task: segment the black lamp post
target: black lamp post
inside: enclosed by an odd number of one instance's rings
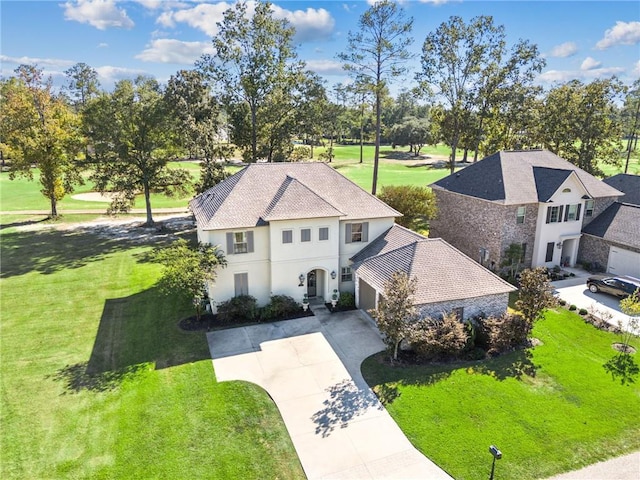
[[[497,459],[499,459],[498,460],[502,458],[502,453],[496,446],[492,445],[489,448],[489,452],[492,454],[493,458],[492,467],[491,469],[490,480],[494,480],[495,463]]]

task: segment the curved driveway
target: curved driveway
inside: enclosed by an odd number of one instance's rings
[[[325,307],[317,307],[316,316],[286,321],[211,332],[207,334],[217,380],[244,380],[258,384],[270,394],[279,409],[308,479],[452,479],[447,474],[414,448],[366,384],[360,372],[360,364],[367,357],[385,348],[377,329],[357,311],[329,314]]]

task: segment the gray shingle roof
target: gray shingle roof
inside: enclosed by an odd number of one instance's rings
[[[602,238],[605,240],[637,248],[640,248],[640,206],[618,203],[616,202],[607,208],[583,229],[583,233]]]
[[[621,195],[620,192],[567,161],[547,150],[524,150],[522,151],[500,151],[486,158],[432,184],[433,188],[446,190],[504,204],[520,204],[544,202],[556,191],[550,192],[554,185],[559,186],[562,178],[566,179],[573,170],[586,189],[589,195],[595,198]]]
[[[640,205],[640,175],[623,174],[619,174],[603,180],[606,183],[612,187],[624,193],[625,195],[619,199],[620,202],[635,205]]]
[[[397,245],[404,239],[405,243],[393,249],[384,247],[379,254],[375,254],[375,249],[368,250],[373,256],[359,261],[354,267],[357,275],[382,292],[384,284],[394,272],[401,270],[416,279],[415,305],[480,297],[488,295],[508,293],[517,289],[477,263],[440,238],[428,239],[423,237],[417,238],[406,235],[395,226],[381,237],[388,237],[382,241],[388,246]]]
[[[342,220],[391,217],[401,216],[401,214],[361,188],[324,163],[316,162],[299,163],[250,164],[239,172],[194,198],[190,203],[190,207],[200,228],[208,230],[235,228],[246,228],[263,225],[270,220],[332,216],[340,216]]]
[[[415,242],[415,241],[427,238],[402,226],[395,224],[394,225],[355,255],[350,260],[355,264],[377,255],[380,255]]]

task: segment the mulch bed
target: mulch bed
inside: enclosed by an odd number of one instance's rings
[[[208,313],[202,315],[199,321],[195,315],[183,319],[179,321],[178,325],[181,330],[190,332],[209,331],[242,326],[255,325],[261,323],[270,323],[279,321],[288,320],[304,317],[314,316],[313,312],[310,310],[296,312],[296,313],[267,321],[260,321],[236,323],[230,322],[221,323],[216,315]]]

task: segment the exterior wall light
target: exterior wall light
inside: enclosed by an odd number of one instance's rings
[[[556,245],[557,248],[560,249],[563,247],[563,243],[561,242],[557,242]]]
[[[336,278],[337,274],[335,270],[333,270],[330,274],[331,278],[334,279]]]
[[[304,284],[305,275],[301,273],[298,278],[299,281],[299,285],[297,286],[303,286]]]

